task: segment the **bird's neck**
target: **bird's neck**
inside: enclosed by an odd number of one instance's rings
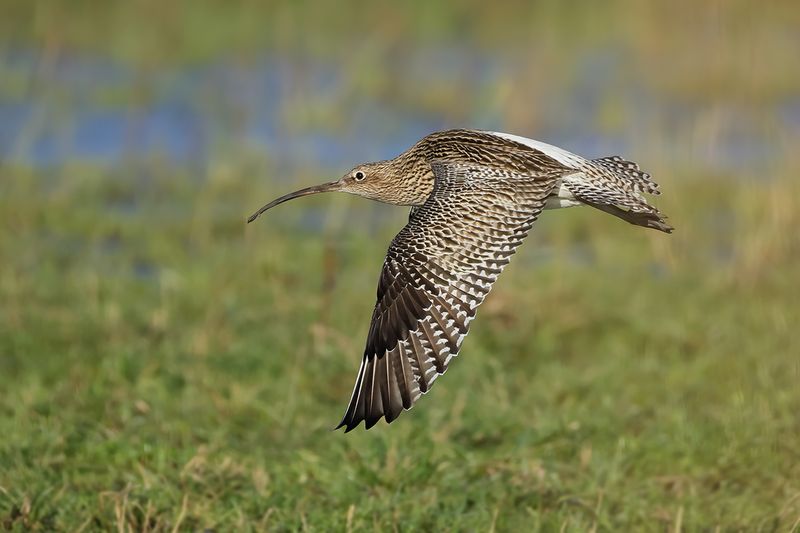
[[[415,146],[389,162],[392,172],[396,177],[398,200],[398,205],[423,205],[433,190],[435,178],[430,165],[426,160],[423,153]]]

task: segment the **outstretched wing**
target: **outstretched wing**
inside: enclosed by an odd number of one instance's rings
[[[469,163],[438,160],[431,163],[436,179],[433,192],[424,205],[413,210],[408,223],[392,241],[380,275],[377,297],[364,355],[348,408],[338,428],[354,429],[363,419],[368,430],[383,416],[390,423],[404,410],[410,409],[421,395],[428,391],[436,378],[445,372],[451,359],[457,355],[477,309],[537,218],[563,170],[534,168],[519,171]]]

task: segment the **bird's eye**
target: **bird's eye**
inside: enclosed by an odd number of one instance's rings
[[[360,171],[358,171],[354,173],[354,179],[357,181],[362,181],[365,177],[365,176],[364,172]]]

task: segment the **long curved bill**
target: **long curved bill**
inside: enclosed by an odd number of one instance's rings
[[[250,223],[257,219],[264,212],[284,202],[297,198],[318,193],[331,192],[340,190],[340,186],[338,181],[336,181],[309,187],[282,196],[265,205],[259,209],[246,220]]]

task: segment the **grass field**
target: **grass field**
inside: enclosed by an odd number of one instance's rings
[[[589,210],[547,213],[486,303],[459,360],[426,398],[392,425],[347,434],[330,432],[346,406],[370,316],[376,274],[387,242],[404,217],[399,211],[372,233],[363,230],[371,205],[355,199],[319,198],[277,212],[245,230],[242,215],[278,191],[251,190],[243,177],[213,180],[198,189],[176,184],[168,171],[135,197],[142,207],[132,212],[119,209],[134,194],[100,175],[43,190],[35,176],[20,174],[2,185],[0,385],[0,525],[13,530],[63,530],[262,529],[543,530],[702,529],[792,531],[800,517],[800,389],[800,346],[793,331],[800,318],[795,292],[800,240],[787,228],[798,227],[797,182],[788,178],[755,184],[674,181],[661,204],[679,230],[671,237],[639,230]],[[326,232],[297,231],[302,209],[330,204]],[[713,211],[723,203],[728,215],[720,225]]]
[[[645,73],[660,97],[701,111],[680,121],[666,109],[641,118],[641,128],[628,132],[643,164],[663,186],[658,203],[677,230],[670,236],[633,227],[589,208],[545,213],[481,309],[458,360],[425,398],[391,425],[332,433],[347,404],[363,348],[379,270],[388,242],[406,220],[407,210],[333,194],[285,205],[247,227],[244,218],[262,203],[295,187],[338,177],[346,168],[269,152],[257,155],[220,139],[198,179],[196,166],[151,154],[127,154],[111,163],[68,156],[44,165],[23,157],[49,122],[32,117],[14,137],[15,153],[0,162],[0,531],[74,531],[800,531],[800,304],[796,295],[800,263],[800,167],[795,134],[784,128],[779,111],[800,89],[797,73],[786,68],[797,45],[782,33],[797,15],[793,4],[709,3],[696,19],[637,2],[615,1],[574,19],[548,2],[526,11],[520,22],[472,2],[472,18],[422,1],[384,18],[374,6],[354,11],[354,20],[298,2],[271,10],[244,2],[229,13],[211,1],[184,18],[169,10],[151,19],[152,2],[73,4],[94,10],[85,20],[60,3],[9,2],[0,21],[5,46],[42,47],[41,71],[62,48],[99,51],[148,72],[201,62],[220,54],[255,55],[261,48],[330,57],[354,37],[347,27],[364,28],[379,47],[363,47],[346,62],[348,84],[304,106],[313,89],[302,85],[280,121],[292,133],[343,129],[365,93],[385,104],[437,114],[443,124],[469,122],[481,101],[505,109],[531,96],[556,103],[560,87],[574,83],[581,54],[607,35],[592,23],[613,22],[619,44],[631,48],[631,72]],[[437,20],[460,20],[441,27],[447,46],[468,26],[471,46],[484,47],[491,58],[527,37],[564,60],[550,82],[528,71],[518,87],[501,80],[457,91],[442,81],[418,96],[380,67],[412,31],[416,47],[437,46]],[[757,165],[705,165],[726,128],[726,109],[745,110],[774,150]],[[44,84],[9,60],[1,63],[0,104],[28,101],[67,117],[72,97],[64,87]],[[143,84],[85,93],[107,107],[141,109],[160,88]],[[600,131],[627,131],[626,104],[608,91],[609,102],[571,124],[601,124]],[[488,122],[530,136],[547,116],[546,104],[531,115],[501,111]],[[310,12],[312,26],[329,20],[332,28],[303,40],[292,32]],[[236,125],[236,110],[210,108],[211,119]],[[675,137],[693,150],[680,158],[661,146]],[[573,23],[583,30],[578,42],[565,38]],[[686,32],[657,32],[660,22]],[[658,63],[674,52],[682,61]]]

